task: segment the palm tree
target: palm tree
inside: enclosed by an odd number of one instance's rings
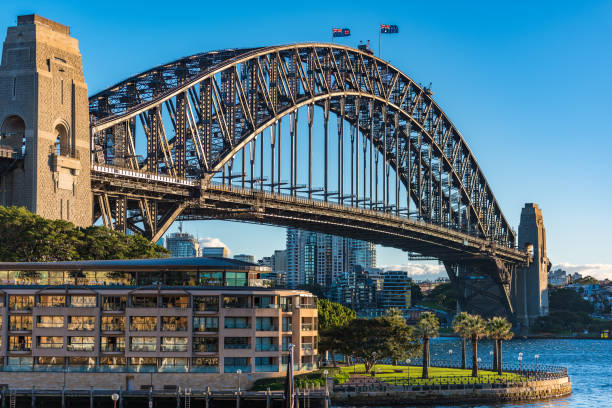
[[[431,312],[424,312],[421,316],[415,327],[415,335],[421,338],[423,342],[422,374],[423,379],[428,379],[429,355],[429,338],[438,337],[439,321],[435,314]]]
[[[465,322],[465,327],[466,333],[471,340],[472,346],[472,376],[477,378],[478,374],[478,355],[477,350],[478,340],[483,337],[486,333],[486,322],[481,316],[477,315],[470,315],[468,319]]]
[[[469,318],[470,314],[466,312],[460,312],[455,318],[453,322],[453,326],[454,332],[458,334],[461,338],[462,344],[462,353],[461,368],[466,370],[466,347],[467,339],[468,335],[465,330],[465,321]]]
[[[494,340],[494,365],[493,369],[497,371],[499,375],[502,375],[502,340],[508,340],[512,338],[513,334],[511,331],[512,325],[506,318],[500,317],[492,317],[487,322],[487,335]]]

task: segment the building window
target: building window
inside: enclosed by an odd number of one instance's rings
[[[37,325],[36,323],[37,328],[64,328],[64,316],[58,316],[38,315],[37,318]]]
[[[224,373],[235,373],[239,369],[244,373],[250,373],[251,369],[249,361],[249,358],[245,357],[225,357],[224,360]]]
[[[73,307],[96,307],[96,296],[71,296],[70,299],[70,306]]]
[[[188,358],[181,358],[171,357],[169,358],[162,358],[161,363],[159,369],[160,372],[187,372],[188,364]]]
[[[192,347],[194,352],[218,352],[218,347],[219,341],[218,337],[194,337],[192,343]]]
[[[89,331],[94,330],[95,324],[95,316],[69,316],[68,326],[68,330],[76,330]]]
[[[121,332],[125,331],[125,316],[103,316],[101,320],[101,330],[104,331],[121,331]]]
[[[126,368],[127,361],[126,357],[118,356],[102,356],[100,358],[99,371],[104,372],[124,372]]]
[[[184,337],[162,337],[161,342],[161,352],[188,352],[188,338]]]
[[[45,356],[39,356],[41,357],[36,357],[34,369],[36,371],[55,372],[59,372],[64,371],[65,367],[65,357]]]
[[[157,306],[157,297],[155,296],[141,296],[133,295],[132,298],[132,307],[141,308],[156,308]]]
[[[282,320],[282,331],[287,332],[292,331],[292,318],[290,317],[283,317]]]
[[[273,357],[255,357],[255,372],[279,372],[279,367],[277,362],[277,358]]]
[[[68,357],[68,372],[94,372],[96,365],[96,358],[92,357]]]
[[[275,342],[276,338],[272,337],[256,337],[256,352],[278,351],[278,346]]]
[[[130,331],[157,331],[157,317],[143,316],[132,316],[130,319]]]
[[[24,316],[18,315],[16,316],[9,316],[9,323],[10,331],[32,331],[32,316]]]
[[[107,337],[105,336],[100,338],[101,340],[101,352],[121,352],[125,351],[125,337],[121,336],[122,337]]]
[[[9,351],[31,351],[32,341],[32,336],[9,336]]]
[[[94,351],[95,344],[94,337],[73,336],[68,338],[68,343],[67,347],[68,351]]]
[[[191,359],[191,363],[190,372],[195,372],[214,373],[218,372],[219,361],[218,357],[196,357]]]
[[[292,342],[292,337],[290,336],[283,336],[282,339],[282,351],[291,351],[289,350],[289,346]]]
[[[226,286],[233,286],[240,287],[247,286],[247,273],[243,272],[226,272]]]
[[[255,308],[278,308],[278,305],[276,303],[276,297],[272,296],[255,296],[254,298],[254,302]]]
[[[66,303],[65,296],[45,295],[40,295],[37,307],[65,307]]]
[[[224,308],[251,308],[252,304],[251,303],[251,296],[242,296],[224,296],[223,299]]]
[[[129,372],[153,372],[157,371],[157,358],[153,357],[130,357],[130,363]]]
[[[224,327],[227,329],[246,329],[251,327],[249,323],[249,318],[247,317],[225,317],[224,320]]]
[[[172,316],[162,316],[162,331],[188,331],[188,318],[185,316],[176,317]]]
[[[9,298],[9,309],[17,311],[26,310],[32,310],[34,303],[34,296],[12,295]]]
[[[165,295],[161,297],[161,303],[163,308],[176,308],[185,309],[189,307],[189,296],[176,296],[172,295],[172,296]]]
[[[33,357],[7,357],[7,366],[4,367],[4,371],[31,371],[33,364]]]
[[[37,339],[37,348],[44,349],[62,349],[64,345],[64,338],[56,336],[38,336]]]
[[[134,352],[155,352],[157,348],[157,337],[131,337],[131,346],[130,350]]]
[[[271,317],[257,317],[256,320],[256,330],[261,331],[275,331],[279,329],[276,325],[276,319]]]
[[[193,330],[197,332],[217,332],[219,328],[219,321],[218,317],[193,317]]]
[[[126,296],[102,296],[102,310],[107,311],[124,311],[126,307]]]
[[[204,312],[215,312],[219,310],[219,296],[194,296],[193,301],[194,305],[193,306],[194,311],[199,312],[197,311]]]
[[[250,343],[250,337],[225,337],[224,340],[224,348],[227,349],[249,349],[251,348]]]
[[[200,272],[200,285],[205,286],[223,286],[223,276],[222,272]]]

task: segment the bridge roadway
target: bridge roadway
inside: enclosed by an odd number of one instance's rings
[[[135,201],[143,198],[176,204],[175,212],[168,218],[167,223],[180,219],[222,219],[301,228],[320,232],[333,233],[400,249],[405,251],[416,252],[448,262],[495,258],[504,263],[515,264],[526,264],[530,260],[527,252],[508,247],[452,229],[387,213],[317,200],[256,190],[238,188],[210,182],[150,174],[107,166],[93,165],[91,174],[93,194],[119,194]]]

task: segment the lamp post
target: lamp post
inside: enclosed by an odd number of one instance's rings
[[[240,395],[240,379],[241,381],[240,375],[242,374],[242,370],[241,369],[237,369],[236,374],[237,374],[238,382],[238,395]]]
[[[407,365],[408,371],[408,385],[410,381],[410,364],[411,360],[412,359],[408,358],[405,360]]]
[[[451,349],[448,350],[449,358],[449,367],[453,366],[452,365],[452,358],[453,350]]]
[[[327,396],[328,386],[328,382],[327,380],[329,372],[326,368],[323,372],[325,379],[325,393]]]
[[[522,353],[519,353],[518,359],[519,365],[519,371],[523,372],[522,371],[522,360],[523,358]]]
[[[535,371],[537,371],[538,364],[538,360],[540,356],[539,354],[535,354],[534,359],[535,357]]]
[[[491,364],[492,369],[493,369],[495,364],[494,361],[494,352],[492,351],[489,352],[491,359],[492,366]]]
[[[372,354],[373,358],[373,364],[372,368],[374,368],[376,364],[376,359],[377,353],[375,350]],[[364,366],[364,371],[365,369],[365,364]],[[374,375],[375,377],[375,372]]]
[[[119,395],[117,393],[113,393],[111,396],[112,402],[113,400],[114,408],[115,408],[118,400],[119,400]]]

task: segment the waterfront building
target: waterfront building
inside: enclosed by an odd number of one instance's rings
[[[550,286],[561,287],[567,286],[570,282],[571,277],[563,269],[558,269],[553,271],[548,272],[548,283]]]
[[[172,233],[166,236],[165,243],[166,243],[166,247],[171,253],[171,257],[195,257],[199,255],[199,242],[195,239],[193,235],[186,233],[180,232]]]
[[[393,271],[391,270],[384,273],[383,286],[381,297],[381,306],[385,309],[394,308],[398,309],[404,313],[411,307],[411,286],[412,280],[406,271]]]
[[[245,262],[251,263],[255,263],[255,259],[253,255],[243,254],[236,254],[238,255],[234,255],[233,259],[239,260]]]
[[[28,384],[40,384],[52,389],[62,388],[62,377],[52,373],[63,372],[73,388],[118,388],[138,389],[152,385],[156,388],[171,386],[196,387],[204,384],[219,388],[235,381],[236,369],[248,374],[248,383],[260,378],[284,375],[289,344],[295,344],[294,359],[296,371],[305,372],[316,367],[317,341],[317,319],[316,298],[306,291],[258,288],[261,267],[236,260],[216,258],[171,258],[165,259],[28,263],[0,263],[0,316],[2,324],[0,334],[0,383],[23,388]]]
[[[223,246],[219,247],[202,247],[201,252],[201,256],[203,257],[207,257],[228,258],[229,256],[229,252],[227,248]]]

